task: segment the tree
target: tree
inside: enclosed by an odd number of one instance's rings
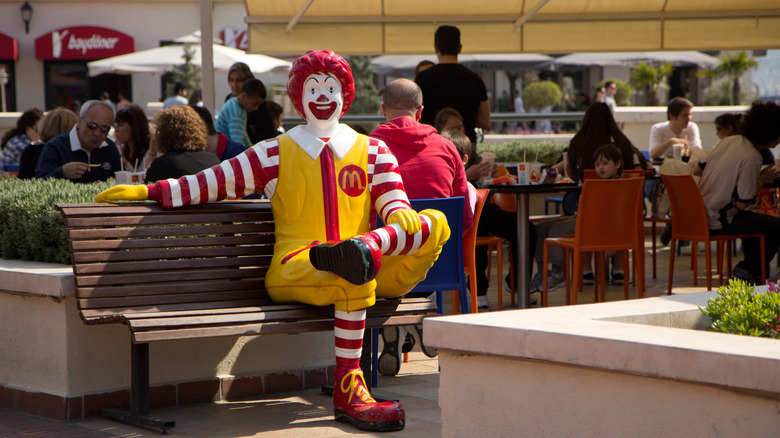
[[[380,103],[379,94],[374,82],[374,69],[369,56],[351,56],[348,60],[355,83],[355,96],[350,108],[349,112],[353,114],[377,114],[380,110]]]
[[[744,50],[733,54],[725,53],[721,56],[721,62],[714,69],[701,72],[701,76],[713,78],[728,78],[732,83],[732,104],[737,105],[741,105],[741,76],[748,71],[757,68],[758,64],[752,55],[748,55]]]
[[[191,45],[188,44],[184,46],[184,52],[182,56],[184,63],[173,67],[169,80],[166,86],[166,97],[173,95],[173,87],[175,83],[180,82],[185,83],[191,94],[194,90],[201,88],[201,69],[193,64],[192,61],[195,51]]]
[[[660,104],[658,94],[659,88],[669,89],[669,85],[665,81],[667,76],[671,74],[673,70],[672,64],[663,63],[655,67],[647,64],[641,60],[638,65],[631,71],[631,81],[634,87],[645,90],[645,96],[646,104],[653,106],[657,106]]]

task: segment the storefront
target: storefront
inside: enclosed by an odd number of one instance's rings
[[[58,29],[36,38],[35,43],[36,59],[44,61],[44,80],[46,108],[53,108],[61,106],[77,111],[81,103],[90,99],[97,99],[103,91],[107,91],[115,97],[120,90],[129,96],[131,83],[128,77],[124,75],[105,74],[92,78],[88,76],[87,62],[94,60],[135,52],[134,39],[128,35],[109,28],[90,26],[75,26]]]
[[[16,111],[16,93],[15,80],[16,76],[15,61],[18,57],[18,45],[17,40],[0,32],[0,111]]]

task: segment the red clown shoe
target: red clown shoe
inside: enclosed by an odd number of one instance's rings
[[[362,372],[359,368],[351,369],[336,367],[336,385],[333,392],[333,401],[336,421],[350,423],[362,430],[380,432],[395,431],[404,429],[405,423],[405,412],[400,402],[396,401],[378,402],[373,399],[367,390]]]

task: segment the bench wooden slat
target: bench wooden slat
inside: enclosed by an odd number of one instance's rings
[[[157,295],[162,289],[167,294],[198,293],[231,290],[247,290],[254,291],[260,296],[265,294],[264,282],[262,278],[250,278],[232,282],[220,281],[205,281],[197,282],[150,285],[145,284],[141,286],[112,286],[109,282],[107,286],[87,287],[80,287],[78,291],[79,299],[103,298],[132,296]],[[95,277],[97,280],[106,281],[103,277]]]
[[[72,259],[75,264],[95,262],[112,261],[110,262],[123,261],[163,260],[183,257],[190,258],[215,257],[229,257],[255,255],[262,253],[268,254],[273,251],[273,246],[269,245],[261,246],[190,248],[185,251],[177,251],[174,249],[157,249],[126,251],[104,251],[92,252],[72,253]]]
[[[155,307],[160,305],[171,304],[193,303],[242,299],[250,299],[258,295],[257,291],[251,290],[231,290],[227,291],[223,291],[204,293],[193,293],[185,294],[136,296],[103,298],[78,299],[80,308],[119,308],[123,307],[130,308],[137,307],[144,308]]]
[[[175,330],[166,330],[133,332],[133,343],[143,343],[157,341],[211,337],[300,333],[328,331],[333,329],[333,321],[331,317],[327,320],[260,324],[251,324],[235,326],[228,326],[201,328],[191,328]],[[402,316],[375,318],[367,318],[366,323],[367,328],[373,328],[385,326],[415,325],[421,323],[425,315],[407,315]]]
[[[160,312],[193,310],[218,311],[223,308],[230,309],[247,306],[252,307],[273,305],[270,298],[264,297],[242,300],[236,300],[217,302],[176,304],[160,305],[147,308],[142,307],[130,308],[111,308],[81,309],[82,318],[89,324],[105,322],[118,322],[125,323],[125,317],[128,318],[135,314],[146,314],[150,312],[160,311]]]
[[[296,321],[313,319],[332,318],[332,308],[328,307],[319,308],[310,306],[294,308],[289,307],[277,309],[273,306],[269,306],[254,312],[233,313],[225,314],[202,314],[171,316],[172,315],[142,317],[138,315],[128,319],[128,324],[133,331],[195,327],[203,327],[217,325],[236,324],[260,322],[276,322],[296,320]],[[393,312],[380,315],[372,315],[372,317],[379,317],[384,316],[389,317],[407,314],[419,314],[421,310],[431,310],[430,304],[416,303],[412,304],[401,304]]]
[[[124,250],[157,248],[161,247],[163,243],[156,239],[129,239],[125,240],[93,240],[73,241],[71,244],[71,250],[75,252],[102,250]],[[207,241],[209,245],[259,245],[273,243],[274,239],[272,236],[265,234],[249,234],[251,235],[231,236],[224,236],[210,237]],[[177,248],[200,246],[204,245],[204,237],[184,237],[182,238],[167,238],[164,243],[168,246]]]
[[[225,267],[237,267],[268,266],[270,263],[271,255],[261,255],[257,256],[252,256],[210,259],[159,260],[142,262],[116,262],[81,264],[74,265],[74,271],[78,280],[78,276],[115,273],[173,271],[192,269],[214,268]]]
[[[255,278],[263,278],[268,268],[264,267],[248,267],[239,269],[235,268],[200,270],[194,272],[180,271],[161,271],[144,274],[122,274],[87,276],[80,276],[77,280],[76,285],[86,292],[91,294],[95,290],[87,288],[92,286],[96,289],[119,285],[143,284],[140,288],[127,289],[117,295],[126,295],[130,293],[147,294],[143,290],[144,286],[158,289],[167,288],[164,283],[181,282],[189,284],[212,280],[239,280]]]
[[[129,321],[137,319],[143,319],[163,317],[197,316],[202,315],[204,316],[222,314],[239,314],[257,312],[263,312],[272,307],[276,310],[280,311],[301,308],[300,304],[295,303],[289,304],[278,304],[273,303],[265,305],[245,306],[229,308],[211,309],[183,309],[167,311],[160,311],[129,314],[124,317]],[[330,307],[325,307],[332,310]]]
[[[159,237],[192,235],[225,234],[236,234],[259,233],[273,237],[274,223],[250,223],[207,225],[190,225],[186,227],[150,227],[128,228],[98,228],[68,229],[68,235],[71,241],[103,239]]]
[[[103,215],[92,217],[87,216],[66,218],[66,226],[72,228],[88,228],[112,226],[134,226],[171,225],[235,223],[252,223],[265,222],[258,213],[226,212],[219,212],[206,213],[200,212],[189,214],[159,214],[148,214],[136,216],[107,216]]]
[[[221,202],[187,206],[176,208],[164,208],[156,202],[127,202],[112,204],[85,203],[81,204],[59,204],[55,206],[65,216],[73,217],[82,216],[111,215],[119,216],[124,215],[155,214],[182,214],[192,211],[196,212],[213,211],[244,211],[267,212],[271,211],[270,200],[235,200]]]

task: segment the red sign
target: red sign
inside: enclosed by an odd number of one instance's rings
[[[223,45],[234,48],[240,49],[246,51],[248,48],[248,34],[246,29],[235,29],[228,27],[223,29],[220,33],[220,38],[222,39]]]
[[[17,40],[2,33],[0,33],[0,59],[18,59],[18,45]]]
[[[75,27],[62,28],[41,36],[36,39],[35,43],[37,59],[47,60],[100,59],[135,52],[134,39],[128,35],[108,28],[88,26],[77,26]]]

